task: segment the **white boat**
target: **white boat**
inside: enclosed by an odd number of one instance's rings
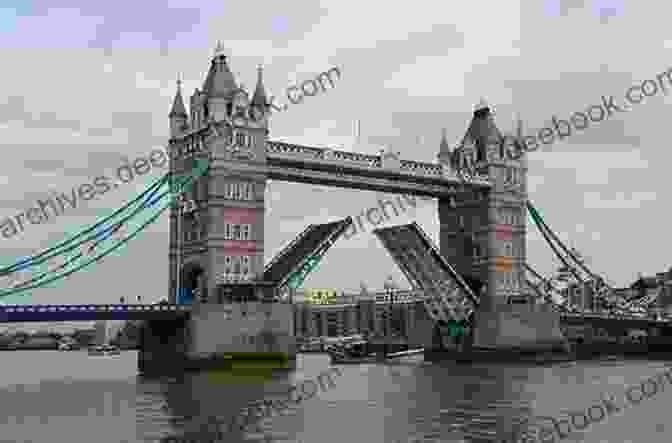
[[[76,346],[74,344],[67,342],[61,342],[60,344],[59,342],[58,349],[60,351],[69,351],[76,350]]]
[[[58,350],[61,351],[69,351],[78,350],[80,347],[79,343],[73,338],[69,336],[65,336],[60,339],[60,340],[58,344]]]
[[[88,353],[91,356],[105,356],[120,355],[121,351],[115,346],[107,344],[108,345],[103,345],[93,346],[89,348]]]
[[[381,359],[381,356],[370,353],[369,348],[369,343],[364,340],[358,340],[356,341],[350,341],[346,343],[341,343],[329,346],[327,350],[330,356],[332,364],[361,363],[368,363],[375,362]]]
[[[321,353],[325,351],[323,343],[318,339],[310,339],[307,343],[303,343],[299,348],[300,352],[305,353]]]

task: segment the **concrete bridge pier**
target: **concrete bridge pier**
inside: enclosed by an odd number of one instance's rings
[[[528,359],[535,360],[564,360],[572,358],[570,347],[560,328],[560,315],[544,305],[509,305],[499,306],[495,309],[480,309],[476,311],[473,326],[465,328],[464,333],[461,337],[450,337],[449,328],[434,324],[420,305],[416,307],[414,328],[410,331],[409,342],[425,347],[425,357],[428,361],[445,359],[463,361],[518,361]]]
[[[179,372],[184,370],[186,361],[188,326],[188,319],[181,318],[172,320],[147,320],[143,322],[140,333],[138,357],[138,370],[141,374],[164,373]]]
[[[493,350],[508,351],[520,351],[534,353],[559,352],[568,352],[567,341],[560,328],[560,314],[554,311],[547,305],[512,304],[498,306],[494,309],[480,309],[475,312],[473,339],[473,351],[489,351]]]
[[[227,369],[234,368],[238,365],[262,365],[267,368],[291,369],[296,367],[296,342],[292,330],[292,305],[280,303],[247,303],[246,305],[202,304],[194,305],[189,317],[170,320],[146,320],[141,329],[138,360],[138,369],[143,374],[179,372],[186,370],[213,369]],[[232,320],[241,318],[249,319],[244,323]]]

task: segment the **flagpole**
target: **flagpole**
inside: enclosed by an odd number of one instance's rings
[[[355,127],[355,135],[354,133],[355,139],[355,144],[358,145],[360,144],[360,120],[358,119],[354,121]]]

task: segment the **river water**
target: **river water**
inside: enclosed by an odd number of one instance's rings
[[[245,442],[358,443],[502,442],[502,433],[514,419],[531,415],[561,417],[563,410],[584,410],[597,403],[603,394],[611,394],[623,404],[625,388],[663,371],[665,367],[661,362],[610,360],[559,364],[546,366],[429,364],[417,355],[393,363],[339,366],[342,375],[333,377],[335,386],[276,415],[258,421],[256,428],[229,433],[222,441],[229,443]],[[167,437],[183,435],[214,419],[226,423],[249,402],[277,395],[288,387],[316,377],[330,366],[327,357],[319,354],[299,356],[297,370],[260,381],[258,376],[224,376],[211,373],[190,373],[178,378],[145,379],[137,376],[137,352],[126,352],[114,357],[89,357],[85,352],[20,351],[0,353],[0,442],[73,443],[168,442]],[[672,433],[672,385],[661,386],[660,392],[582,431],[573,432],[563,441],[597,443],[604,442],[669,443]]]

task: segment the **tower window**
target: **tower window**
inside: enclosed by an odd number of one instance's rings
[[[254,198],[253,183],[226,183],[224,188],[224,192],[225,198],[235,200],[243,200],[252,201]]]
[[[251,224],[238,224],[224,223],[224,238],[228,240],[252,240],[251,231]]]
[[[482,255],[482,249],[480,244],[477,240],[476,242],[475,240],[473,250],[474,254],[473,254],[476,259],[480,258]]]
[[[242,256],[242,274],[244,275],[248,275],[251,273],[250,264],[250,257],[248,256]]]
[[[235,135],[235,142],[236,146],[248,148],[251,147],[252,143],[252,139],[251,135],[241,132],[236,132]]]
[[[250,240],[251,238],[251,225],[249,224],[244,224],[243,226],[242,224],[241,239],[242,240]]]

